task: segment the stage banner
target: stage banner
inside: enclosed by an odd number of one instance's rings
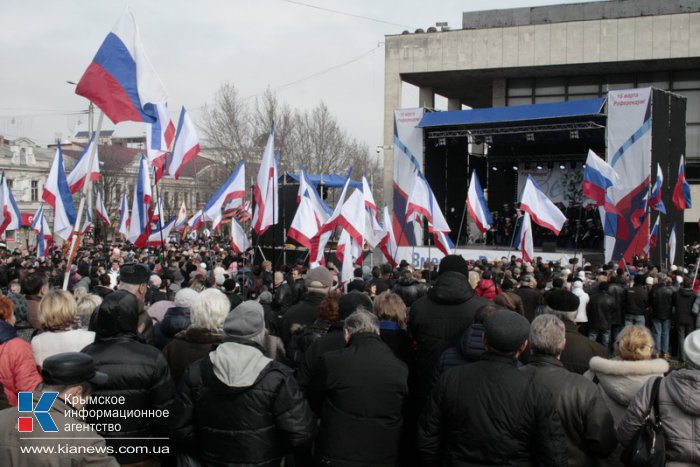
[[[414,223],[406,224],[405,219],[407,200],[412,188],[415,170],[422,170],[424,159],[423,134],[422,129],[417,127],[425,112],[424,108],[411,108],[409,109],[397,109],[394,113],[394,135],[393,154],[394,158],[393,179],[393,222],[394,234],[399,245],[418,245],[417,239],[422,239],[422,230]]]
[[[611,91],[608,94],[607,148],[607,160],[619,175],[621,182],[610,189],[610,197],[621,215],[607,213],[602,220],[605,232],[605,260],[618,262],[623,257],[629,262],[642,244],[646,245],[648,237],[648,222],[640,222],[637,214],[646,211],[646,197],[648,193],[651,173],[651,130],[652,126],[651,109],[651,88],[632,89]]]
[[[396,259],[398,261],[405,260],[411,265],[417,268],[423,268],[427,262],[437,266],[444,255],[437,247],[408,247],[399,247]],[[455,254],[460,255],[467,260],[475,261],[482,260],[487,260],[493,262],[515,255],[520,259],[521,255],[519,251],[512,250],[508,251],[503,250],[473,249],[459,248],[455,250]],[[560,262],[560,264],[569,264],[569,259],[574,256],[563,253],[552,253],[535,251],[535,257],[542,257],[543,261],[548,262]],[[585,255],[578,255],[582,264],[587,261]]]
[[[556,204],[560,204],[566,207],[571,205],[590,204],[591,201],[583,197],[582,193],[583,175],[583,168],[581,164],[576,164],[573,169],[569,163],[565,163],[564,169],[561,169],[558,162],[553,168],[543,167],[542,169],[530,168],[525,168],[527,164],[519,164],[518,171],[518,199],[522,199],[522,192],[524,189],[528,176],[532,176],[546,195]]]

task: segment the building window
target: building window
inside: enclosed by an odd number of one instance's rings
[[[7,180],[7,184],[9,189],[13,189],[14,180],[8,178]]]
[[[32,180],[31,183],[31,201],[38,201],[38,181],[36,180]]]

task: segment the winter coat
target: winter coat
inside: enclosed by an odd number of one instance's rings
[[[94,342],[95,338],[95,333],[84,329],[71,329],[63,331],[49,331],[40,333],[34,336],[31,341],[31,347],[37,367],[42,367],[44,359],[57,354],[67,352],[79,352],[88,345]]]
[[[675,321],[677,325],[692,326],[695,321],[692,311],[697,295],[691,288],[680,288],[674,295],[673,301],[675,310]]]
[[[535,312],[540,305],[544,304],[544,299],[542,294],[539,290],[526,286],[522,286],[514,290],[514,293],[518,295],[522,299],[524,312],[524,315],[531,323],[535,316]]]
[[[596,385],[581,375],[566,370],[557,358],[550,356],[535,354],[530,357],[528,364],[520,369],[524,373],[533,375],[536,382],[543,384],[551,391],[554,398],[561,423],[567,438],[568,466],[573,467],[579,466],[584,467],[595,465],[597,460],[609,456],[617,447],[613,418],[608,407],[598,391]]]
[[[590,362],[590,370],[584,375],[598,384],[598,388],[611,411],[616,426],[618,425],[624,413],[631,401],[648,379],[658,376],[662,376],[670,369],[667,360],[660,359],[631,361],[617,358],[609,359],[598,357],[593,357]]]
[[[327,352],[341,349],[345,347],[346,343],[344,339],[343,326],[343,321],[332,322],[325,334],[314,340],[304,353],[302,362],[297,370],[296,378],[302,390],[306,390],[311,381],[314,379],[320,370],[320,359]]]
[[[32,295],[27,295],[26,299],[28,307],[28,319],[31,326],[36,330],[41,330],[42,328],[39,318],[39,304],[41,300],[41,297]]]
[[[589,361],[595,356],[606,358],[609,356],[608,350],[597,342],[591,340],[579,332],[575,324],[567,320],[564,320],[566,341],[565,346],[560,358],[562,365],[570,371],[580,374],[584,374],[589,368]]]
[[[667,285],[658,285],[652,289],[650,296],[651,318],[659,320],[671,320],[673,313],[673,303],[674,291],[672,287]]]
[[[153,330],[155,345],[157,348],[162,350],[173,338],[178,333],[188,328],[191,323],[189,307],[179,307],[175,306],[168,309],[165,314],[162,320],[154,325]]]
[[[409,307],[419,298],[425,294],[425,292],[422,287],[419,287],[419,283],[411,276],[401,276],[392,287],[392,291],[401,297],[407,307]]]
[[[107,373],[108,377],[106,384],[94,388],[94,396],[124,396],[125,404],[102,404],[98,406],[87,405],[86,409],[127,410],[168,410],[174,397],[175,388],[167,362],[159,350],[152,346],[138,342],[134,334],[123,333],[107,338],[99,338],[105,333],[96,328],[97,341],[82,350],[92,357],[97,370]],[[88,423],[100,423],[106,426],[117,423],[121,424],[121,431],[100,431],[99,434],[106,438],[107,445],[113,447],[116,453],[122,445],[128,447],[143,443],[138,440],[120,440],[119,438],[151,437],[161,435],[166,432],[170,421],[168,417],[141,416],[127,417],[103,417],[96,419],[88,419]],[[149,453],[114,454],[120,463],[133,463],[143,461],[153,456]]]
[[[217,465],[242,466],[279,466],[282,458],[292,447],[310,445],[316,430],[316,420],[294,379],[291,369],[264,356],[261,348],[250,341],[226,338],[225,342],[207,356],[192,364],[181,382],[173,408],[173,430],[176,438],[189,453],[199,460],[202,466]]]
[[[487,351],[478,362],[448,370],[441,376],[421,417],[418,428],[418,447],[422,465],[431,466],[484,465],[515,466],[561,466],[567,464],[566,441],[551,392],[545,387],[534,381],[534,377],[517,370],[515,358],[498,355]]]
[[[42,382],[42,378],[37,370],[30,344],[26,341],[17,337],[14,327],[8,323],[0,320],[0,383],[3,387],[8,403],[13,406],[17,406],[18,402],[17,392],[23,391],[34,391],[38,385]]]
[[[172,340],[167,344],[163,350],[163,354],[167,361],[174,381],[179,382],[191,364],[207,355],[213,350],[215,346],[221,343],[223,339],[223,334],[208,329],[190,326],[190,327],[176,334]]]
[[[311,324],[302,329],[295,330],[291,335],[288,346],[286,346],[286,357],[294,367],[300,366],[304,360],[304,355],[314,342],[324,336],[327,332],[332,324],[329,320],[317,319]]]
[[[489,303],[486,299],[475,296],[474,292],[463,274],[449,271],[440,275],[435,284],[429,291],[427,295],[415,301],[411,307],[408,324],[410,333],[416,342],[416,351],[415,374],[417,385],[415,389],[417,398],[424,400],[427,398],[434,366],[444,351],[451,346],[457,343],[465,329],[471,324],[478,309]]]
[[[666,461],[668,467],[688,466],[697,466],[700,462],[700,370],[688,369],[675,370],[662,380],[659,388],[658,401],[661,423],[665,438]],[[643,422],[644,415],[650,406],[651,392],[654,378],[649,378],[631,402],[617,429],[617,435],[621,444],[627,445]]]
[[[584,323],[588,322],[587,310],[587,306],[590,300],[590,296],[584,291],[582,287],[573,287],[571,292],[579,298],[579,305],[575,320],[576,323]]]
[[[593,295],[587,307],[588,323],[589,330],[610,330],[613,322],[616,311],[616,306],[614,297],[607,292],[601,292],[599,291]]]
[[[285,282],[283,282],[274,288],[272,307],[277,314],[282,315],[294,304],[294,293],[290,285]]]
[[[624,325],[625,302],[627,287],[622,284],[614,282],[611,282],[608,289],[608,293],[613,296],[615,303],[615,312],[612,319],[611,326],[620,326]]]
[[[475,323],[467,328],[463,334],[458,345],[449,348],[443,352],[435,368],[433,380],[435,383],[445,371],[451,368],[478,361],[486,350],[483,340],[484,334],[484,325]]]
[[[403,420],[403,403],[408,391],[407,381],[408,371],[406,365],[396,358],[390,348],[375,333],[360,333],[353,335],[345,348],[326,353],[320,357],[319,371],[308,390],[308,397],[313,407],[320,408],[321,414],[320,430],[315,447],[315,454],[324,465],[355,467],[368,466],[395,466],[399,451],[399,443]]]
[[[474,291],[477,296],[493,301],[499,291],[495,283],[492,279],[480,279]]]
[[[493,300],[496,305],[509,309],[518,313],[524,316],[524,310],[523,301],[521,297],[511,290],[506,290],[508,291],[503,291],[496,296]]]
[[[388,345],[396,357],[410,367],[413,363],[415,353],[412,347],[412,339],[406,329],[401,329],[397,322],[381,320],[380,323],[380,336],[383,342]]]
[[[646,288],[641,285],[635,285],[635,286],[626,290],[625,299],[625,305],[624,314],[628,314],[640,316],[646,316],[648,311],[648,294]]]
[[[327,296],[325,294],[313,292],[307,292],[300,301],[289,308],[283,316],[281,326],[280,332],[285,348],[288,346],[290,338],[293,332],[311,324],[317,319],[320,302]]]
[[[105,454],[105,440],[86,425],[80,420],[66,416],[66,411],[72,408],[59,398],[54,401],[48,412],[59,430],[61,438],[60,444],[69,446],[76,452],[61,451],[57,449],[58,441],[52,440],[30,439],[46,437],[45,433],[34,424],[34,430],[30,432],[19,432],[17,428],[17,421],[20,416],[26,416],[26,413],[19,413],[16,407],[0,411],[0,465],[5,466],[51,467],[64,466],[120,467],[114,457],[110,457]],[[67,424],[82,426],[82,430],[65,430]],[[33,448],[52,450],[54,452],[23,452]],[[39,401],[42,391],[34,393],[34,406]]]

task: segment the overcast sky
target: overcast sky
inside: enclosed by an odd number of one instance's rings
[[[442,0],[429,2],[424,0],[299,0],[155,0],[132,2],[117,0],[81,1],[53,0],[4,0],[2,9],[0,93],[0,134],[10,139],[26,135],[42,146],[52,142],[58,134],[66,136],[87,128],[86,117],[75,113],[87,109],[87,103],[65,80],[78,81],[105,37],[128,6],[135,16],[144,46],[169,95],[169,106],[175,122],[182,104],[192,111],[196,120],[198,111],[224,82],[234,83],[243,97],[259,95],[269,86],[293,108],[308,109],[323,100],[349,134],[372,148],[382,143],[384,35],[433,26],[437,21],[447,21],[452,29],[461,29],[462,12],[573,2],[538,0]],[[116,128],[116,134],[124,136],[144,134],[142,125],[123,123]],[[342,13],[320,10],[299,3],[336,10]],[[315,76],[310,76],[359,58],[355,61]],[[113,125],[106,118],[104,128],[111,129]]]

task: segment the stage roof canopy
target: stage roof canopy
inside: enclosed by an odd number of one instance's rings
[[[316,186],[322,182],[325,187],[330,188],[342,188],[348,178],[338,174],[326,174],[322,175],[310,174],[307,173],[306,175],[312,185]],[[288,183],[299,183],[299,173],[290,173],[286,173]],[[350,180],[349,187],[362,188],[362,183],[360,182]]]
[[[605,102],[604,98],[515,106],[425,113],[418,126],[423,128],[453,126],[467,127],[472,126],[492,126],[497,123],[502,124],[524,122],[533,122],[551,119],[565,119],[600,115]]]

